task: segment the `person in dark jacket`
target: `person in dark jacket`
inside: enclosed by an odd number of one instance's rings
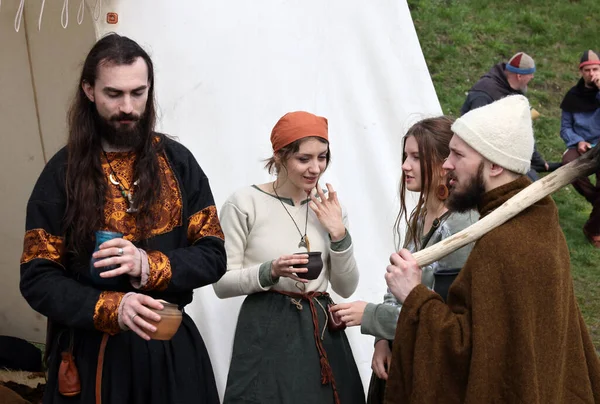
[[[568,149],[563,155],[563,165],[577,158],[600,141],[600,56],[592,50],[586,50],[581,57],[579,68],[582,76],[577,84],[569,90],[561,104],[562,113],[560,134]],[[588,239],[596,248],[600,248],[600,171],[596,171],[596,185],[592,184],[588,177],[580,177],[573,182],[574,188],[591,203],[593,207],[589,219],[584,226],[584,233]]]
[[[461,116],[473,109],[487,105],[509,95],[519,94],[523,95],[527,92],[528,84],[534,77],[536,69],[535,62],[530,56],[523,52],[519,52],[511,57],[507,63],[502,62],[495,65],[485,74],[481,78],[469,91],[466,99],[460,111]],[[560,167],[560,163],[548,163],[537,150],[534,143],[534,149],[531,160],[531,167],[527,175],[534,181],[539,179],[538,172],[548,172]],[[538,111],[532,110],[532,118],[536,119],[539,115]]]

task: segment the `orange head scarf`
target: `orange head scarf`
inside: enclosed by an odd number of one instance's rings
[[[282,148],[299,139],[316,136],[328,140],[328,122],[326,118],[302,111],[286,113],[276,124],[273,129],[271,135],[271,141],[274,153],[278,151]]]

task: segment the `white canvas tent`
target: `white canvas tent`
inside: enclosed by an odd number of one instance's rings
[[[66,112],[77,83],[82,59],[96,39],[97,34],[91,18],[84,19],[80,26],[74,17],[66,30],[61,27],[62,1],[48,1],[45,7],[41,29],[37,30],[41,1],[28,1],[23,9],[22,17],[14,22],[21,2],[17,0],[3,0],[0,9],[0,130],[3,145],[0,149],[0,194],[3,198],[1,211],[0,245],[0,335],[11,335],[35,341],[43,341],[45,337],[45,319],[30,308],[21,296],[19,289],[19,262],[23,245],[25,207],[33,186],[46,161],[66,143]],[[70,6],[71,13],[77,14],[77,4]]]
[[[234,189],[269,180],[260,160],[270,155],[269,131],[280,116],[291,110],[306,110],[328,117],[333,160],[324,180],[333,184],[350,215],[350,224],[361,275],[359,287],[350,300],[380,301],[385,290],[384,274],[389,255],[393,251],[392,226],[397,210],[397,184],[400,174],[401,136],[415,119],[441,113],[406,2],[387,0],[372,2],[353,0],[316,1],[266,0],[260,2],[188,0],[175,1],[137,0],[88,1],[82,25],[76,24],[77,2],[69,4],[70,22],[65,30],[59,25],[63,1],[47,1],[40,33],[37,29],[40,2],[26,0],[22,29],[16,33],[13,24],[19,0],[3,0],[0,13],[0,121],[3,125],[2,184],[4,203],[0,261],[3,281],[0,287],[0,333],[42,341],[45,321],[29,309],[18,292],[18,263],[22,246],[25,202],[44,163],[65,141],[65,110],[77,83],[79,65],[95,38],[113,30],[136,40],[153,56],[156,72],[156,90],[161,130],[178,137],[194,154],[209,177],[218,208]],[[221,395],[224,389],[237,315],[242,298],[218,300],[209,286],[197,291],[193,303],[186,308],[198,325],[208,347]],[[357,327],[347,331],[365,386],[369,379],[373,337],[362,336]],[[120,18],[117,25],[106,24],[106,12],[116,12]],[[92,20],[90,9],[102,5],[99,21]]]

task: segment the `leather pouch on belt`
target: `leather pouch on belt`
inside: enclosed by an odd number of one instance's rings
[[[340,316],[336,313],[330,311],[328,314],[328,321],[327,326],[330,332],[338,331],[342,331],[346,328],[346,324],[342,321]],[[328,308],[332,308],[333,304],[328,304]]]
[[[62,358],[58,372],[58,389],[60,394],[64,396],[71,397],[80,394],[81,388],[79,375],[75,363],[74,358],[71,352],[66,351],[61,353]]]

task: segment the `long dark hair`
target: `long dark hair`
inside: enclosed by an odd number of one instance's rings
[[[394,225],[394,237],[397,249],[400,249],[401,234],[400,229],[402,218],[407,222],[407,228],[404,246],[406,246],[408,241],[412,241],[418,250],[419,246],[418,222],[426,213],[427,199],[436,195],[430,191],[433,185],[438,185],[443,179],[440,174],[444,160],[449,156],[449,143],[453,135],[451,129],[454,119],[444,116],[431,118],[426,118],[414,124],[408,131],[404,137],[403,151],[408,136],[413,136],[417,142],[421,175],[421,187],[417,203],[409,218],[406,203],[406,179],[403,171],[399,188],[400,200],[400,210]],[[402,162],[407,158],[404,151]]]
[[[148,234],[153,221],[152,208],[159,199],[160,186],[155,183],[160,176],[157,154],[163,150],[163,136],[154,133],[156,114],[154,98],[154,73],[152,61],[147,53],[135,42],[129,38],[113,33],[104,37],[97,42],[86,57],[77,89],[68,114],[69,133],[67,146],[68,160],[66,179],[67,205],[63,223],[67,239],[67,248],[77,253],[91,237],[94,231],[99,229],[102,223],[105,200],[108,190],[107,181],[103,172],[101,162],[101,138],[96,121],[96,105],[87,98],[82,86],[85,82],[94,87],[99,69],[104,64],[131,65],[139,58],[143,59],[147,65],[149,86],[146,107],[138,124],[142,140],[135,149],[134,178],[138,179],[138,184],[135,190],[136,222],[144,240]]]

